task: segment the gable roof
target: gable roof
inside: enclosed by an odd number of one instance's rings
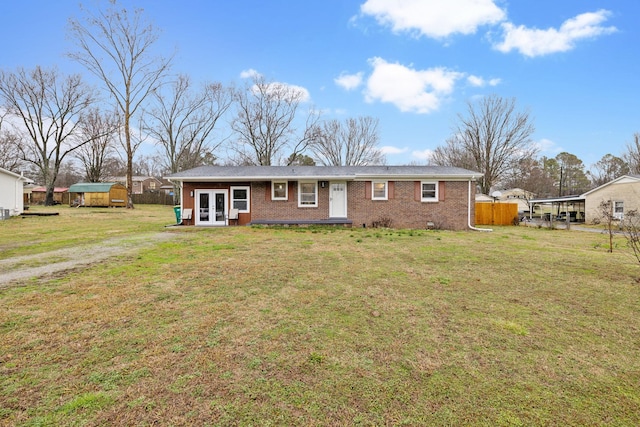
[[[629,183],[636,183],[640,182],[640,175],[624,175],[595,188],[587,192],[582,195],[584,197],[600,190],[606,187],[614,184]]]
[[[79,183],[71,185],[68,189],[69,193],[102,193],[109,192],[112,186],[116,185],[118,183]]]
[[[30,181],[29,179],[25,177],[21,174],[18,174],[3,168],[0,168],[0,173],[3,173],[12,177],[18,180],[21,180],[26,182]]]
[[[296,180],[312,179],[317,180],[338,180],[397,179],[433,179],[474,180],[482,176],[481,173],[455,167],[433,166],[204,166],[168,175],[166,178],[172,181],[217,181],[240,180],[254,181],[279,179]]]

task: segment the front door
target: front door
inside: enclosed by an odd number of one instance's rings
[[[347,189],[346,182],[330,182],[330,201],[329,205],[330,215],[331,218],[347,218]]]
[[[196,190],[196,204],[195,225],[226,225],[227,199],[227,190]]]

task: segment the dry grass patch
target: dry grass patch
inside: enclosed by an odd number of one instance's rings
[[[223,229],[180,229],[177,238],[48,283],[36,283],[0,291],[0,374],[0,413],[6,424],[31,425],[85,424],[90,425],[403,425],[637,425],[640,421],[640,381],[637,265],[622,251],[609,254],[598,243],[607,239],[599,234],[519,228],[499,228],[493,233],[343,229],[271,229],[235,227]]]

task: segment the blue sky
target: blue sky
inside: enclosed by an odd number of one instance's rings
[[[577,155],[588,167],[607,153],[621,155],[635,132],[640,132],[640,2],[636,0],[439,0],[183,0],[179,1],[125,0],[121,5],[143,7],[148,18],[163,31],[157,49],[167,55],[176,52],[172,71],[189,74],[195,81],[214,81],[241,86],[248,71],[262,73],[267,79],[304,88],[308,93],[307,105],[322,110],[327,118],[371,116],[379,119],[381,142],[389,164],[425,163],[425,157],[451,134],[458,113],[466,112],[466,102],[490,94],[516,98],[519,109],[528,109],[536,127],[534,139],[541,149],[540,154],[551,157],[564,150]],[[0,68],[11,70],[17,67],[56,66],[64,72],[84,72],[64,55],[74,46],[67,36],[67,18],[79,15],[78,0],[2,0]],[[97,1],[87,0],[84,6],[95,7]]]

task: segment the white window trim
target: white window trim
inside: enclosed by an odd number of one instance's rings
[[[371,196],[372,200],[388,200],[388,188],[389,184],[388,181],[384,181],[379,180],[375,181],[372,181],[371,188]],[[380,183],[384,184],[384,196],[380,197],[376,197],[375,194],[375,184],[380,184]]]
[[[288,200],[288,181],[272,181],[271,186],[271,200]],[[278,183],[284,183],[285,185],[285,196],[283,197],[275,197],[275,184]]]
[[[617,220],[621,220],[624,219],[624,201],[620,200],[618,200],[613,202],[613,218]],[[618,210],[618,206],[620,206],[621,210]]]
[[[239,210],[240,213],[249,213],[250,211],[250,186],[231,186],[230,189],[230,200],[231,198],[230,208],[234,208],[233,203],[235,199],[233,198],[233,194],[234,190],[238,189],[241,190],[246,190],[247,194],[247,209],[245,210]]]
[[[421,199],[422,202],[438,202],[439,200],[439,195],[438,193],[439,189],[439,185],[438,181],[421,181],[420,187]],[[422,196],[423,194],[423,188],[424,184],[435,184],[435,196],[426,198]]]
[[[298,184],[298,207],[304,208],[308,208],[317,207],[318,205],[318,182],[316,181],[299,181]],[[302,184],[314,184],[315,192],[315,199],[313,204],[303,204],[302,201],[302,193],[301,188]]]

